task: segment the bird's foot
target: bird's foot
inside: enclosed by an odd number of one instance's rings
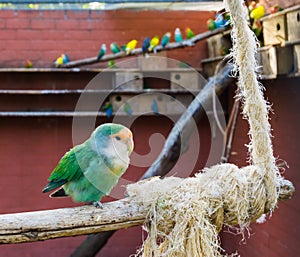
[[[97,207],[95,208],[99,208],[103,209],[103,204],[99,201],[94,201],[96,202],[92,202],[93,206]]]

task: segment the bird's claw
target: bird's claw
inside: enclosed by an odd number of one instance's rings
[[[97,207],[95,208],[99,208],[103,209],[103,204],[99,201],[94,201],[96,202],[92,202],[93,206]]]

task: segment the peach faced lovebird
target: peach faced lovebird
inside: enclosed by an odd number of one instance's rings
[[[106,123],[97,127],[90,136],[84,143],[77,145],[64,155],[48,179],[48,183],[41,192],[45,193],[56,189],[56,191],[49,196],[54,197],[70,196],[76,202],[92,203],[95,207],[102,207],[100,201],[103,196],[109,194],[122,175],[127,169],[130,161],[129,157],[133,150],[134,146],[132,132],[123,125],[110,123]]]

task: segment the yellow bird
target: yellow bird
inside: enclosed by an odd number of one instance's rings
[[[134,39],[135,40],[132,40],[126,44],[126,46],[125,50],[127,55],[128,55],[135,49],[138,42],[138,41]]]
[[[255,20],[257,20],[261,18],[265,15],[265,9],[263,5],[256,5],[254,9],[250,12],[250,17]]]
[[[149,51],[150,52],[152,52],[157,45],[159,45],[160,40],[158,36],[154,36],[151,40],[150,42]]]

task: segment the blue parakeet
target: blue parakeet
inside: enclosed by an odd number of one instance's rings
[[[143,54],[149,53],[148,52],[150,45],[150,38],[148,37],[146,37],[143,42],[142,46],[142,50]]]
[[[175,31],[174,36],[175,42],[182,42],[183,39],[182,34],[179,28],[176,28]]]
[[[164,47],[170,42],[171,34],[172,33],[168,32],[167,33],[166,32],[162,38],[161,43],[162,47]]]
[[[51,195],[52,197],[69,196],[76,202],[92,203],[97,207],[102,207],[100,201],[103,196],[109,194],[129,165],[129,157],[134,147],[132,131],[120,124],[106,123],[96,128],[88,139],[84,143],[77,145],[65,154],[59,162],[57,166],[53,171],[48,180],[48,184],[43,188],[43,193],[57,189]]]
[[[104,104],[103,109],[106,113],[107,117],[109,118],[111,117],[113,112],[113,108],[112,104],[108,101]]]

